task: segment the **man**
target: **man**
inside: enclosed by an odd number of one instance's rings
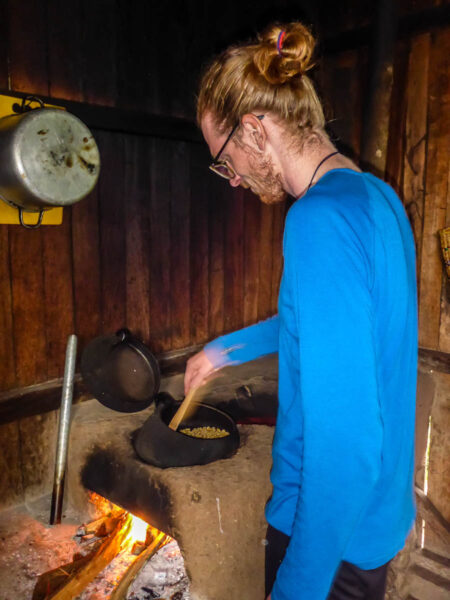
[[[337,152],[324,131],[323,111],[308,75],[315,40],[302,24],[273,25],[255,43],[232,47],[212,62],[202,80],[198,102],[198,119],[214,160],[210,168],[236,186],[250,187],[266,203],[280,202],[288,193],[297,199],[287,215],[283,243],[284,268],[279,297],[279,316],[216,339],[188,362],[185,378],[185,391],[198,386],[215,370],[279,351],[279,408],[273,445],[272,496],[267,505],[266,594],[273,600],[382,600],[388,563],[402,547],[414,520],[412,480],[417,347],[417,322],[414,243],[404,208],[391,188]]]

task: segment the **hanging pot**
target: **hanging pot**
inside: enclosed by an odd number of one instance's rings
[[[27,212],[38,212],[58,206],[67,206],[75,203],[85,197],[94,187],[99,176],[100,160],[98,148],[91,133],[85,124],[72,114],[60,109],[39,108],[18,114],[13,114],[0,119],[0,198],[9,204]]]

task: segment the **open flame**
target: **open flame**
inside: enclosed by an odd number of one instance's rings
[[[145,542],[147,535],[147,531],[150,526],[149,524],[140,518],[133,515],[129,513],[131,519],[130,526],[130,530],[129,534],[127,538],[127,542],[133,544],[136,542]]]
[[[116,515],[122,513],[126,514],[123,524],[122,530],[127,532],[121,548],[126,549],[131,551],[134,546],[137,542],[141,543],[143,547],[149,543],[149,540],[155,539],[161,532],[142,519],[130,513],[125,511],[119,506],[113,503],[107,499],[94,492],[89,492],[89,502],[94,505],[97,512],[103,515],[107,514]],[[172,540],[171,536],[166,536],[165,544]]]

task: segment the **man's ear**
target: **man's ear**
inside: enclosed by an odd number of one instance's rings
[[[241,125],[243,133],[243,139],[242,141],[254,149],[259,152],[263,152],[265,148],[267,137],[266,132],[261,120],[251,113],[247,113],[241,119]]]

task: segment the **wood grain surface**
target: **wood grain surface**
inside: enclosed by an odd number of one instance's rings
[[[63,225],[34,232],[0,224],[0,391],[45,381],[63,373],[65,339],[72,330],[79,336],[79,354],[91,338],[127,325],[157,353],[198,344],[275,313],[282,266],[281,248],[285,214],[290,202],[266,208],[250,192],[233,188],[208,171],[209,149],[194,136],[195,91],[202,66],[212,54],[256,27],[270,2],[263,0],[254,8],[250,30],[246,14],[238,25],[232,4],[225,9],[220,24],[211,24],[212,9],[204,2],[191,6],[136,3],[132,11],[124,0],[91,2],[76,0],[62,10],[56,0],[22,4],[11,1],[0,3],[0,88],[61,98],[83,105],[89,120],[89,106],[97,105],[98,128],[93,131],[100,148],[102,165],[99,185],[90,196],[65,211]],[[448,29],[434,20],[433,30],[418,34],[400,24],[401,37],[396,46],[386,177],[402,195],[416,236],[420,293],[421,345],[450,353],[450,289],[442,271],[437,230],[450,223],[448,191],[448,63]],[[354,37],[354,46],[319,46],[317,79],[339,147],[358,159],[368,73],[368,38]],[[345,21],[348,41],[354,28],[363,33],[365,8],[352,1],[353,13],[318,14],[324,35],[337,36]],[[431,0],[411,9],[403,7],[399,17],[434,8]],[[295,6],[288,0],[283,1],[284,9]]]

